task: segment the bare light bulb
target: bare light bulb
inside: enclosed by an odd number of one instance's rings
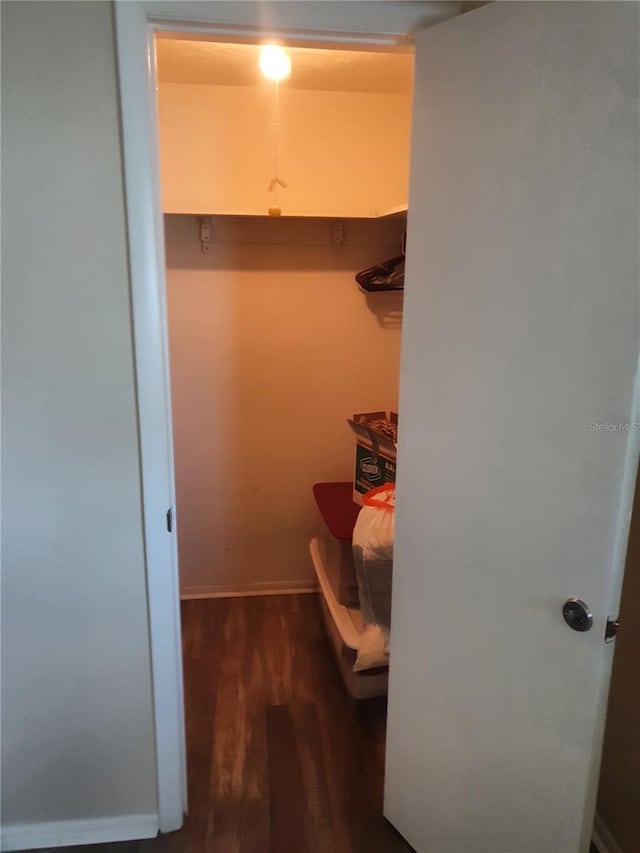
[[[289,56],[283,48],[277,45],[266,45],[261,48],[260,55],[259,66],[263,75],[268,78],[277,81],[281,80],[286,77],[291,73],[291,60]]]

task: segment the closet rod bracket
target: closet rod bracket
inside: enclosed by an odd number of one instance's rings
[[[205,216],[199,218],[199,234],[202,253],[207,253],[210,251],[213,229],[213,216]]]

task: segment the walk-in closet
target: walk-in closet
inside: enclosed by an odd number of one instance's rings
[[[166,279],[189,764],[202,760],[203,745],[193,715],[211,719],[214,741],[206,771],[232,788],[217,804],[221,820],[238,827],[237,809],[247,808],[246,778],[252,776],[265,795],[252,805],[257,823],[249,832],[277,835],[292,811],[307,828],[299,830],[296,849],[305,849],[307,834],[344,832],[357,851],[381,838],[389,849],[408,849],[382,817],[385,697],[387,692],[389,629],[367,626],[376,619],[370,598],[363,614],[352,546],[353,529],[367,490],[386,485],[394,491],[413,62],[410,48],[379,50],[218,42],[167,33],[157,38],[158,128],[166,255]],[[369,785],[354,800],[353,812],[339,819],[337,798],[351,798],[362,762],[371,766]],[[392,549],[374,600],[390,623]],[[357,651],[368,629],[375,634],[364,657]],[[309,808],[309,791],[317,792],[315,809]]]

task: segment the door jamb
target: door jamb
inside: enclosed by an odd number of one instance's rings
[[[155,734],[159,831],[165,833],[181,828],[187,807],[186,762],[177,543],[172,425],[165,278],[165,262],[156,106],[155,32],[166,31],[217,35],[222,40],[254,40],[271,36],[302,44],[380,47],[410,45],[413,40],[407,33],[372,33],[305,30],[283,27],[272,30],[216,23],[213,10],[215,4],[201,3],[200,16],[205,22],[194,23],[180,19],[180,2],[165,2],[162,19],[158,19],[143,0],[115,0],[115,29],[120,97],[120,107],[133,323],[138,425],[140,447],[147,592]],[[173,511],[173,532],[167,530],[167,510]],[[444,18],[459,12],[453,2]]]

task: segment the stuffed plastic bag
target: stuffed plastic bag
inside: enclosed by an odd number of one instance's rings
[[[357,518],[353,533],[353,550],[362,616],[365,626],[359,645],[354,671],[358,671],[388,665],[390,623],[395,511],[395,485],[389,483],[375,488],[363,496],[364,505]]]

